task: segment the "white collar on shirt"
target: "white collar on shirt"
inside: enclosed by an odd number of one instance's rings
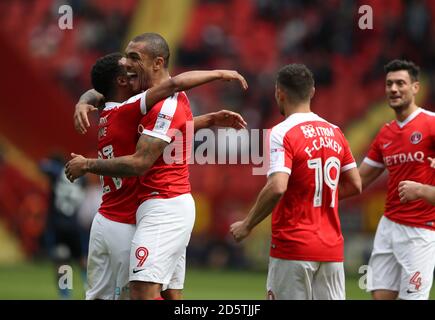
[[[106,102],[105,105],[104,111],[105,109],[105,111],[110,110],[121,105],[123,103],[111,102]]]
[[[402,128],[408,123],[413,120],[416,116],[422,112],[422,110],[420,107],[412,113],[402,122],[396,120],[397,124],[400,128]]]

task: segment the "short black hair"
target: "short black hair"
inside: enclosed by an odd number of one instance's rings
[[[170,53],[169,46],[165,39],[160,35],[156,33],[144,33],[139,35],[132,39],[132,42],[146,42],[146,47],[147,53],[151,55],[152,58],[161,57],[164,59],[164,67],[168,69]]]
[[[384,69],[385,73],[404,70],[407,71],[410,77],[413,82],[419,81],[419,77],[420,69],[415,63],[411,61],[395,59],[391,61],[384,66]]]
[[[126,70],[119,63],[120,59],[124,56],[121,53],[117,52],[116,53],[112,53],[99,58],[93,66],[91,72],[91,81],[94,89],[100,93],[107,98],[113,94],[113,89],[115,85],[117,77],[122,75],[126,75]]]
[[[291,99],[297,102],[305,101],[309,99],[313,88],[315,84],[313,74],[305,65],[301,64],[290,64],[281,68],[278,73],[277,78],[277,82],[285,91]]]

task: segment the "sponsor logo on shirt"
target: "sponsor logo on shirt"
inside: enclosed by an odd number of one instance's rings
[[[303,125],[305,126],[300,126],[300,130],[301,129],[303,133],[305,138],[312,138],[317,136],[316,132],[313,126],[314,125]]]
[[[425,157],[424,152],[420,151],[414,153],[410,153],[412,152],[406,153],[395,154],[393,155],[384,157],[384,163],[388,166],[406,163],[411,162],[415,162],[424,163],[425,161],[424,162]]]

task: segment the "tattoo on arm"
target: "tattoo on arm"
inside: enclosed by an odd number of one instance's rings
[[[98,92],[94,89],[91,89],[82,94],[79,100],[79,103],[85,103],[90,105],[94,105],[95,107],[99,107],[103,105],[105,101],[105,99],[103,95]]]
[[[88,159],[87,171],[96,174],[105,176],[120,177],[140,176],[144,174],[162,154],[164,149],[169,144],[161,139],[142,134],[137,144],[135,153],[136,154],[109,159]]]

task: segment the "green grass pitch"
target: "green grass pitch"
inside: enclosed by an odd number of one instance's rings
[[[191,268],[187,270],[184,296],[185,299],[220,300],[228,299],[231,300],[243,299],[252,300],[261,300],[265,299],[265,295],[266,272],[228,271],[197,269]],[[0,266],[0,299],[18,299],[22,300],[45,299],[57,299],[56,281],[54,271],[54,267],[47,263],[30,263],[26,264],[11,266]],[[346,291],[347,299],[370,299],[370,295],[358,287],[358,278],[353,278],[349,277],[346,281]],[[80,273],[75,267],[73,277],[74,286],[73,295],[73,299],[84,299],[84,291]],[[431,299],[435,299],[435,289],[432,287]]]

